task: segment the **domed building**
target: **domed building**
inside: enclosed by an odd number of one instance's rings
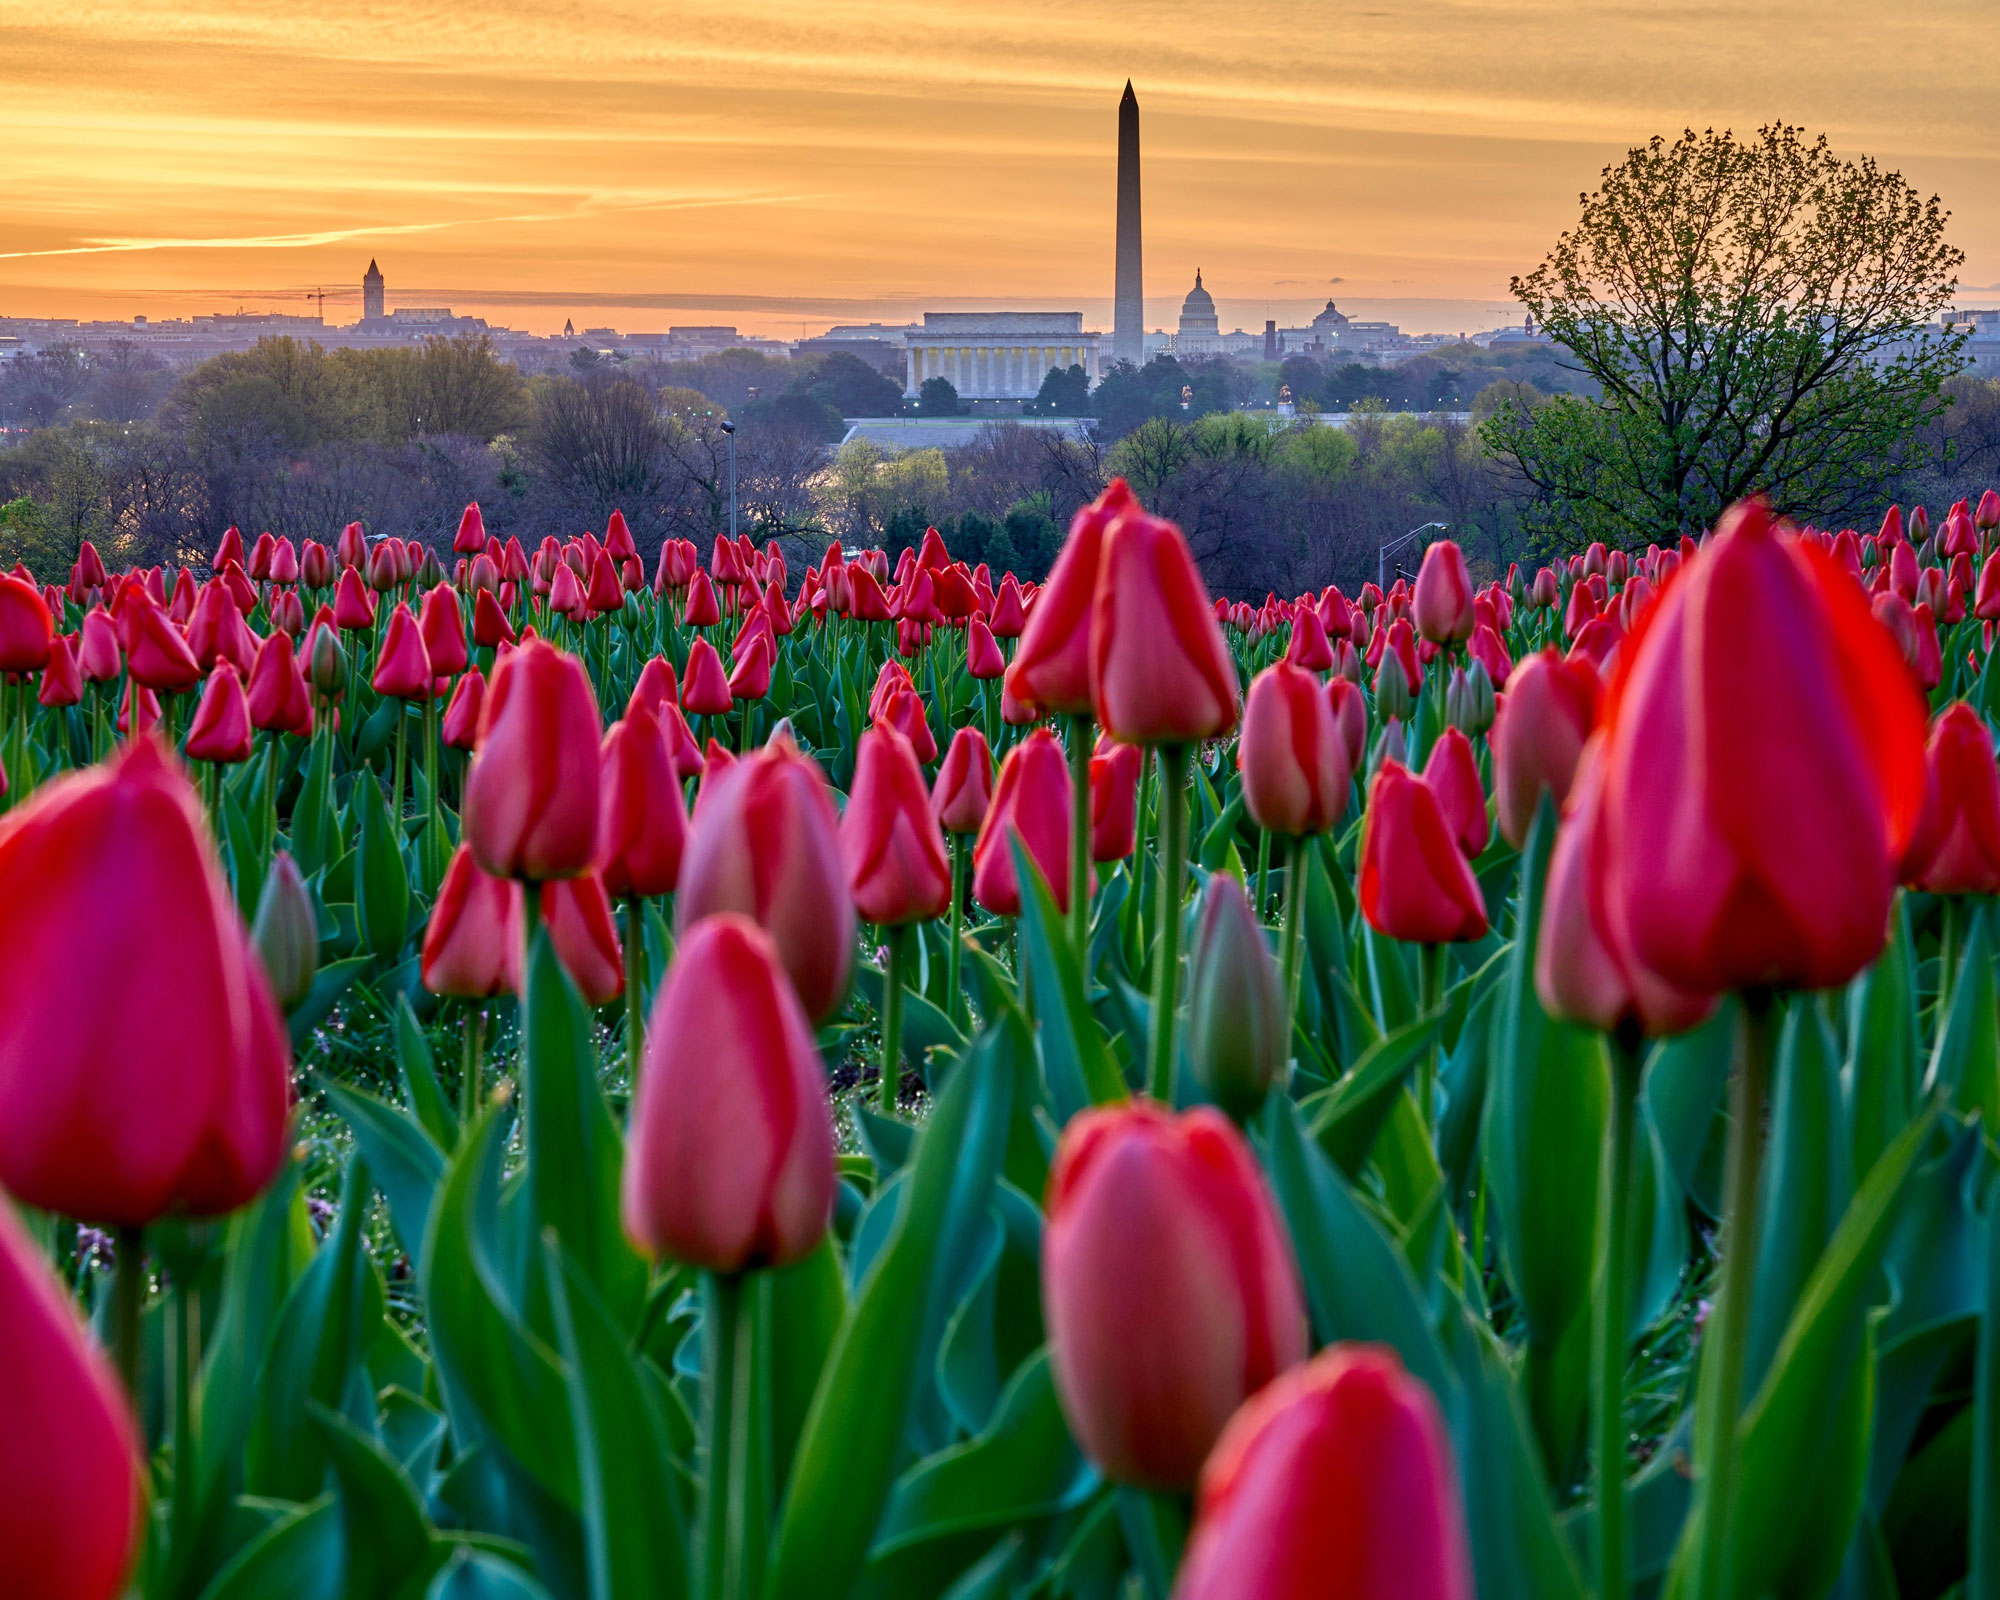
[[[1201,272],[1197,269],[1195,284],[1184,300],[1174,343],[1175,354],[1183,356],[1213,355],[1222,353],[1222,337],[1213,298],[1203,286]]]

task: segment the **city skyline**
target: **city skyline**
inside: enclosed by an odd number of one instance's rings
[[[1968,299],[2000,295],[2000,134],[1956,86],[2000,68],[2000,38],[1967,0],[1926,8],[1921,25],[1854,4],[1714,5],[1697,14],[1468,0],[1413,16],[1267,0],[1231,8],[1099,5],[1084,16],[1035,0],[993,17],[905,5],[763,5],[753,23],[708,5],[556,22],[507,0],[483,0],[417,19],[382,5],[346,11],[338,36],[271,21],[244,0],[184,8],[149,1],[48,16],[0,0],[0,37],[15,80],[0,115],[11,192],[0,248],[0,315],[122,317],[236,309],[312,311],[322,287],[329,322],[360,315],[360,267],[381,260],[392,304],[434,304],[542,333],[574,320],[633,328],[711,320],[787,337],[842,321],[908,321],[927,309],[1079,308],[1090,327],[1111,328],[1117,93],[1131,76],[1146,114],[1146,325],[1166,328],[1200,265],[1227,327],[1302,320],[1329,297],[1420,332],[1475,331],[1513,316],[1505,279],[1538,261],[1603,165],[1651,133],[1787,117],[1904,173],[1953,209]]]

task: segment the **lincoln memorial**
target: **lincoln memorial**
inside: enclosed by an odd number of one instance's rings
[[[1083,331],[1081,312],[932,313],[925,313],[923,329],[906,333],[906,398],[917,398],[922,384],[934,376],[948,379],[962,400],[1033,399],[1050,369],[1081,365],[1093,386],[1099,379],[1099,333]]]

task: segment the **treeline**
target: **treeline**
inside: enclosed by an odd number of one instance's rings
[[[898,550],[935,523],[967,558],[1035,577],[1046,571],[1071,516],[1114,476],[1128,477],[1147,504],[1183,525],[1215,591],[1245,598],[1376,576],[1380,549],[1425,523],[1446,523],[1482,573],[1537,556],[1524,529],[1536,522],[1537,492],[1488,450],[1480,425],[1502,403],[1538,404],[1547,392],[1522,363],[1460,372],[1461,387],[1483,379],[1469,401],[1399,411],[1382,392],[1342,399],[1345,426],[1235,409],[1259,369],[1164,361],[1117,372],[1098,388],[1116,402],[1120,382],[1146,402],[1100,422],[1093,437],[996,422],[959,448],[889,451],[864,441],[830,449],[829,420],[889,380],[844,353],[788,362],[742,350],[692,363],[587,363],[526,375],[475,336],[380,352],[331,351],[281,338],[148,381],[157,392],[144,406],[134,367],[115,358],[64,379],[71,395],[51,418],[0,450],[0,566],[23,560],[41,574],[64,572],[86,537],[114,564],[204,560],[225,527],[328,540],[348,521],[445,548],[463,505],[479,500],[492,529],[527,541],[601,527],[617,508],[649,549],[673,535],[705,543],[729,526],[732,435],[738,527],[811,559],[831,539]],[[1946,386],[1952,403],[1917,439],[1896,497],[1939,506],[2000,480],[2000,383],[1964,375]],[[1342,372],[1291,361],[1269,373],[1307,401],[1346,381]],[[1374,378],[1418,384],[1406,367]]]

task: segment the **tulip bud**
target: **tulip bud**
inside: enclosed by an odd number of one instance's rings
[[[0,1414],[8,1419],[4,1449],[0,1449],[0,1571],[6,1574],[6,1593],[18,1600],[113,1600],[124,1592],[143,1523],[142,1441],[131,1407],[110,1365],[92,1342],[64,1288],[4,1199],[0,1201]]]
[[[579,661],[543,641],[530,638],[499,662],[483,699],[479,745],[465,782],[464,835],[484,869],[493,875],[534,880],[573,876],[587,869],[595,855],[600,790],[599,723],[594,694]]]
[[[1200,898],[1190,958],[1188,1057],[1202,1092],[1240,1122],[1254,1116],[1290,1055],[1290,1041],[1280,975],[1266,938],[1240,881],[1225,872],[1211,874]]]
[[[209,675],[191,723],[186,742],[186,753],[190,759],[232,765],[248,760],[252,752],[252,727],[244,687],[235,667],[227,661],[219,660]]]
[[[1179,1115],[1145,1100],[1083,1112],[1065,1126],[1049,1179],[1041,1287],[1057,1391],[1072,1432],[1091,1461],[1116,1480],[1166,1489],[1188,1488],[1231,1414],[1252,1394],[1307,1353],[1302,1293],[1284,1229],[1260,1169],[1241,1133],[1218,1112],[1205,1106]]]
[[[48,605],[34,584],[0,573],[0,674],[39,672],[48,660],[54,636],[54,622]]]
[[[1407,721],[1415,707],[1415,697],[1404,667],[1393,653],[1385,651],[1376,673],[1375,684],[1375,707],[1377,716],[1386,721]]]
[[[1104,738],[1089,763],[1091,826],[1091,860],[1100,863],[1119,861],[1131,855],[1136,846],[1137,791],[1145,753],[1136,746],[1119,743]]]
[[[604,1006],[624,993],[623,953],[603,879],[594,871],[571,878],[543,882],[537,886],[540,914],[558,960],[588,1007]]]
[[[1424,771],[1424,781],[1436,794],[1448,826],[1460,848],[1468,858],[1477,858],[1490,839],[1490,824],[1475,755],[1465,735],[1456,728],[1447,727],[1433,744]]]
[[[644,1063],[636,1087],[623,1174],[622,1213],[627,1234],[641,1251],[723,1274],[783,1265],[809,1256],[824,1236],[836,1194],[835,1145],[822,1065],[809,1022],[769,936],[742,916],[709,915],[685,933],[647,1025]]]
[[[343,692],[348,680],[348,665],[346,652],[334,628],[316,625],[311,633],[308,657],[308,674],[314,688],[323,695],[333,695]]]
[[[821,1020],[837,1009],[847,989],[856,931],[855,913],[838,844],[838,822],[824,776],[814,761],[788,745],[767,745],[750,756],[704,775],[684,855],[675,911],[683,936],[704,918],[724,911],[745,914],[770,934],[808,1015]]]
[[[1492,726],[1495,715],[1495,699],[1492,680],[1483,664],[1475,658],[1466,669],[1454,668],[1447,686],[1446,713],[1448,724],[1472,739],[1482,735]]]
[[[278,1005],[289,1012],[309,995],[317,971],[318,927],[312,900],[289,852],[278,851],[271,860],[260,894],[251,934],[264,966]]]
[[[112,762],[50,782],[9,818],[0,843],[0,1084],[0,1185],[26,1204],[96,1222],[142,1225],[175,1210],[206,1216],[234,1210],[263,1190],[285,1159],[290,1063],[284,1027],[207,835],[199,800],[178,764],[151,738],[137,736]]]
[[[1234,1415],[1202,1470],[1192,1532],[1173,1592],[1178,1600],[1474,1600],[1475,1590],[1463,1504],[1445,1421],[1435,1397],[1384,1347],[1341,1343],[1272,1382]]]

